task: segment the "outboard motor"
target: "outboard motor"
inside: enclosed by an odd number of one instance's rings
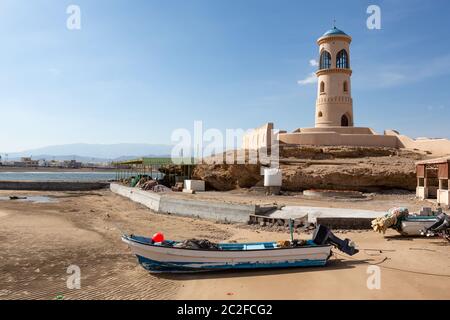
[[[330,229],[322,225],[318,225],[314,232],[312,240],[315,244],[320,245],[331,244],[338,248],[341,251],[351,256],[359,252],[360,251],[353,246],[350,242],[352,240],[348,239],[342,240],[333,234]]]
[[[435,234],[439,234],[443,236],[446,239],[450,241],[450,216],[444,213],[440,213],[436,218],[436,222],[432,225],[424,230],[420,231],[422,235],[430,236],[434,236]]]

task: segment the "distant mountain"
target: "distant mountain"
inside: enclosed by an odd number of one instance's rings
[[[73,144],[49,146],[15,153],[8,153],[8,159],[13,161],[22,157],[32,157],[33,159],[60,160],[75,160],[83,162],[96,162],[119,161],[123,161],[135,158],[144,157],[162,157],[171,155],[172,145],[144,144],[139,144],[123,143],[121,144]],[[1,155],[4,161],[5,153],[1,153]]]

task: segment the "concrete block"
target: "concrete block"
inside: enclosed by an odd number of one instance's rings
[[[431,207],[422,207],[419,214],[421,216],[431,216],[433,214],[432,209]]]
[[[352,218],[346,217],[317,217],[317,224],[320,224],[332,229],[372,229],[371,224],[372,218],[366,218],[356,217]]]
[[[416,197],[422,200],[428,198],[428,188],[424,187],[422,187],[418,186],[416,189]]]
[[[205,191],[205,182],[201,180],[186,180],[184,181],[185,189],[189,190],[198,191]]]
[[[448,190],[438,189],[437,194],[437,202],[442,205],[446,205],[449,206],[450,204],[450,190]]]
[[[264,171],[264,186],[267,187],[281,187],[282,185],[282,173],[280,169],[274,168],[265,168]]]

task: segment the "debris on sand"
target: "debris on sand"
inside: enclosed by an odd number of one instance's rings
[[[388,212],[387,214],[372,221],[372,227],[374,231],[385,234],[386,230],[391,227],[395,226],[401,219],[406,217],[410,214],[407,208],[402,208],[398,207],[400,208],[391,208]]]
[[[26,197],[12,196],[9,196],[9,199],[12,200],[24,200],[28,198]]]

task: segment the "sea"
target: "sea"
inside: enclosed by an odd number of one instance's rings
[[[88,182],[105,181],[113,180],[117,177],[115,172],[0,172],[0,181],[90,181]]]

